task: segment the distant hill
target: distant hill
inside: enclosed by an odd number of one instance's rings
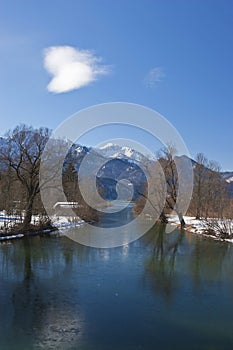
[[[71,161],[76,171],[78,172],[81,163],[85,157],[89,154],[88,160],[89,164],[87,167],[87,177],[88,175],[88,168],[93,169],[99,169],[97,173],[97,185],[104,198],[108,200],[114,200],[117,196],[116,185],[119,180],[127,179],[129,183],[127,185],[123,184],[122,189],[125,193],[125,197],[131,197],[132,185],[134,189],[133,197],[137,199],[138,193],[142,192],[146,180],[146,176],[140,166],[146,163],[148,164],[153,161],[153,159],[149,159],[139,152],[129,147],[116,145],[109,143],[100,148],[94,148],[83,146],[75,143],[71,148],[64,162],[64,170]],[[226,183],[229,195],[229,196],[233,197],[233,172],[222,172],[221,174]],[[7,147],[7,142],[5,138],[0,137],[0,147],[2,149]],[[195,172],[196,162],[191,159],[191,163]],[[5,165],[0,161],[0,169],[5,170]],[[180,156],[180,160],[187,156]]]
[[[84,147],[80,145],[73,145],[64,163],[64,170],[71,161],[74,165],[76,171],[78,172],[81,164],[84,158],[87,159],[85,169],[88,177],[90,171],[97,170],[96,182],[100,192],[106,200],[115,200],[117,197],[117,186],[121,187],[120,189],[125,198],[137,198],[143,190],[146,179],[146,175],[143,171],[140,166],[143,162],[148,161],[146,157],[138,152],[127,147],[120,147],[116,145],[109,144],[109,145],[99,149]],[[127,179],[127,184],[120,181],[126,179]],[[132,188],[134,189],[133,194],[132,193]]]
[[[227,184],[227,186],[230,197],[233,197],[233,171],[229,172],[228,170],[227,172],[223,172],[221,173],[223,178],[224,178]]]

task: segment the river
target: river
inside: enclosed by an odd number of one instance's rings
[[[177,230],[170,234],[166,234],[162,225],[157,225],[137,241],[121,247],[105,249],[87,247],[74,242],[66,237],[34,237],[0,245],[0,350],[51,350],[115,350],[194,349],[229,350],[233,348],[233,245],[205,238]]]

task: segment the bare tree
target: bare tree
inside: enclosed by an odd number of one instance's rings
[[[1,160],[6,163],[20,183],[25,193],[26,198],[26,202],[24,207],[25,213],[23,222],[23,226],[26,227],[31,223],[34,202],[36,197],[40,190],[39,187],[39,173],[40,159],[44,148],[49,136],[49,130],[46,128],[33,129],[33,128],[25,125],[21,125],[16,127],[13,131],[8,132],[7,137],[7,146],[0,150],[0,156]]]
[[[226,205],[229,201],[227,195],[226,184],[220,173],[220,167],[218,163],[214,161],[208,161],[206,157],[202,153],[198,153],[196,157],[196,163],[194,169],[194,187],[192,203],[189,209],[195,213],[197,219],[203,217],[208,218],[209,216],[222,218],[225,211]]]
[[[85,201],[80,190],[79,185],[78,173],[75,168],[74,163],[74,159],[71,159],[71,161],[66,168],[63,173],[62,181],[64,190],[66,197],[69,202],[74,202],[78,206],[73,208],[73,212],[79,217],[86,221],[99,221],[99,212],[95,209],[89,206]],[[84,180],[85,180],[85,192],[88,196],[90,201],[95,190],[93,187],[93,184],[87,176]]]
[[[201,216],[203,211],[203,207],[205,199],[206,182],[207,172],[207,160],[203,153],[198,153],[195,160],[196,160],[195,169],[194,183],[193,200],[194,207],[196,219],[200,219]]]
[[[205,217],[208,218],[209,216],[216,217],[222,217],[224,208],[227,198],[226,185],[220,173],[220,166],[217,162],[213,161],[209,161],[207,165],[206,187],[205,202]]]
[[[181,226],[182,227],[186,226],[185,225],[185,221],[183,217],[183,214],[177,205],[178,193],[179,186],[181,186],[181,184],[179,184],[178,178],[179,176],[177,166],[177,162],[175,162],[176,152],[176,148],[172,145],[168,144],[167,147],[165,147],[160,151],[159,156],[159,160],[164,172],[167,188],[166,205],[169,210],[174,210],[177,214],[178,215]]]
[[[150,211],[149,214],[153,216],[153,212],[156,216],[159,212],[161,222],[167,222],[166,214],[174,210],[178,216],[182,228],[186,225],[183,216],[183,212],[187,206],[187,202],[186,193],[189,193],[189,185],[190,175],[189,177],[187,166],[190,166],[188,157],[177,157],[175,148],[171,145],[167,145],[167,147],[161,149],[158,155],[158,161],[154,162],[150,162],[145,166],[146,170],[148,183],[150,184],[150,190],[145,184],[143,193],[139,193],[140,197],[136,200],[135,212],[137,213],[141,212],[145,203],[149,203],[148,207]]]
[[[158,161],[154,161],[148,160],[147,163],[144,163],[144,168],[147,176],[147,180],[145,182],[142,190],[137,192],[140,197],[135,200],[134,212],[139,215],[147,203],[145,213],[150,215],[152,217],[159,217],[159,221],[163,223],[167,223],[167,219],[164,210],[166,190],[166,185],[163,172],[160,165]]]

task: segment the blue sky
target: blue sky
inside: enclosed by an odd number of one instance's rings
[[[131,0],[105,1],[101,0],[65,1],[30,1],[2,0],[0,4],[0,112],[1,118],[0,135],[22,122],[36,127],[45,126],[54,129],[69,116],[82,109],[96,104],[115,101],[133,102],[155,109],[169,120],[181,134],[192,156],[201,151],[209,158],[219,161],[224,170],[233,170],[232,154],[233,108],[233,1],[151,0]],[[78,81],[73,83],[80,87],[61,92],[64,85],[61,76],[51,84],[51,70],[55,69],[53,56],[59,51],[50,52],[48,48],[68,46],[77,51],[68,53],[69,57],[83,57],[85,65],[75,65],[76,72],[79,76]],[[93,135],[86,142],[95,143]],[[87,70],[81,82],[82,69]],[[45,53],[48,61],[45,67]]]

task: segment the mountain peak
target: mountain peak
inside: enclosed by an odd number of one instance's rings
[[[140,162],[146,161],[145,160],[145,156],[141,153],[140,152],[135,150],[129,146],[125,145],[121,145],[115,144],[109,142],[102,146],[98,148],[95,148],[95,151],[107,158],[118,159],[125,159],[129,161]]]
[[[98,148],[102,150],[113,146],[117,146],[112,143],[108,143],[103,146],[102,146]]]

